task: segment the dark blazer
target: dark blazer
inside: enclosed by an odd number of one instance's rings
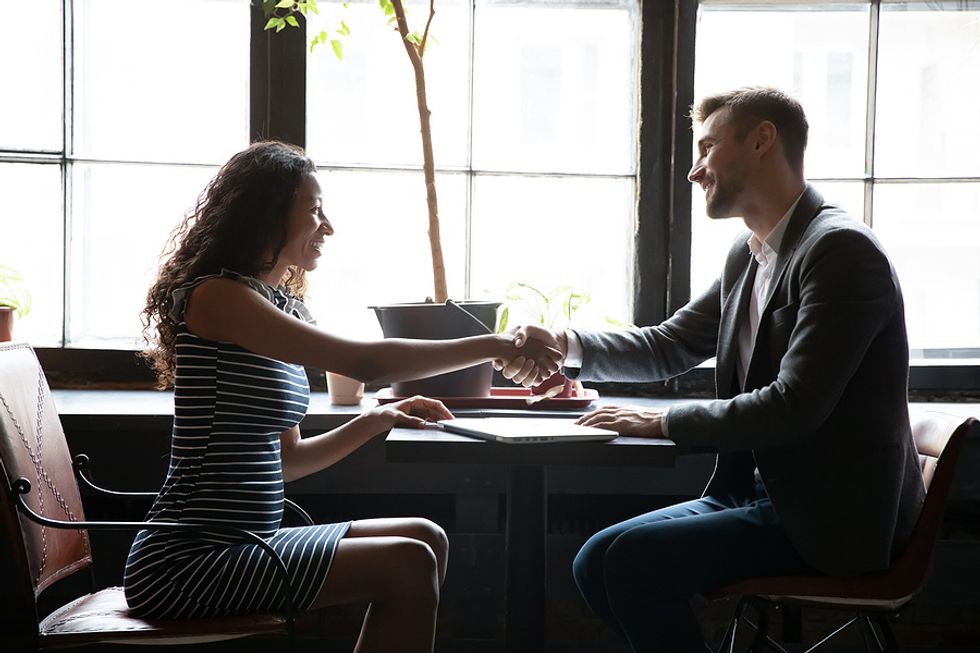
[[[836,575],[850,575],[885,568],[905,544],[925,495],[907,409],[908,347],[901,290],[894,270],[872,231],[838,207],[828,204],[808,185],[787,225],[763,311],[743,393],[739,391],[736,372],[738,329],[746,317],[757,264],[747,247],[748,231],[739,236],[729,252],[720,278],[705,292],[658,326],[619,332],[577,332],[583,347],[583,365],[577,377],[590,380],[649,381],[672,377],[716,356],[716,401],[671,407],[667,422],[670,438],[680,445],[709,445],[720,452],[706,495],[746,495],[752,491],[756,465],[785,530],[805,560],[819,570]]]

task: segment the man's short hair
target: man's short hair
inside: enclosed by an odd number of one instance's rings
[[[707,96],[691,108],[691,119],[700,124],[718,110],[726,106],[730,109],[737,139],[744,139],[748,132],[762,121],[767,120],[773,123],[782,139],[787,159],[792,168],[798,172],[802,172],[804,153],[807,144],[808,124],[803,108],[799,102],[780,90],[769,87],[745,87],[730,91]]]

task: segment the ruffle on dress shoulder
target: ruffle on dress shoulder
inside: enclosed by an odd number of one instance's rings
[[[275,288],[255,278],[230,270],[222,268],[220,272],[216,274],[204,275],[187,282],[176,289],[172,293],[173,303],[170,313],[170,317],[179,323],[184,321],[184,313],[189,295],[196,286],[207,280],[215,278],[228,278],[244,283],[256,291],[283,311],[307,322],[315,324],[315,320],[305,304],[283,288]]]

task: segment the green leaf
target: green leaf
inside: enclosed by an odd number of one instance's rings
[[[276,26],[276,33],[280,32],[284,29],[285,29],[286,25],[284,20],[280,19]]]
[[[497,333],[503,333],[506,329],[508,324],[509,318],[509,307],[505,306],[501,312],[499,318]]]
[[[276,5],[275,4],[276,8],[285,9],[292,8],[296,4],[296,0],[280,0]]]
[[[324,43],[328,42],[328,35],[326,31],[321,31],[318,36],[319,39]]]
[[[286,17],[285,18],[286,22],[293,27],[299,27],[299,24],[297,20],[294,15],[290,15]]]
[[[277,18],[273,17],[269,19],[265,25],[264,30],[267,30],[271,29],[277,25]]]
[[[334,53],[338,60],[343,60],[343,47],[341,41],[335,39],[331,39],[330,43]]]
[[[418,46],[421,44],[421,36],[417,32],[413,32],[406,35],[406,40]]]
[[[346,23],[342,20],[340,22],[341,28],[342,29],[338,31],[346,36],[350,36],[351,33],[349,28]]]

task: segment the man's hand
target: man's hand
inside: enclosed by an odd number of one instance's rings
[[[501,371],[504,377],[526,387],[537,385],[558,371],[567,353],[567,338],[564,332],[555,332],[537,326],[527,325],[511,331],[514,346],[519,350],[517,355],[509,361],[496,360],[494,366]],[[556,359],[542,361],[538,352],[542,350],[559,353]]]
[[[615,431],[621,435],[641,437],[663,438],[662,417],[664,411],[655,409],[647,410],[634,407],[605,406],[583,416],[577,420],[577,423],[589,426],[604,428]]]

